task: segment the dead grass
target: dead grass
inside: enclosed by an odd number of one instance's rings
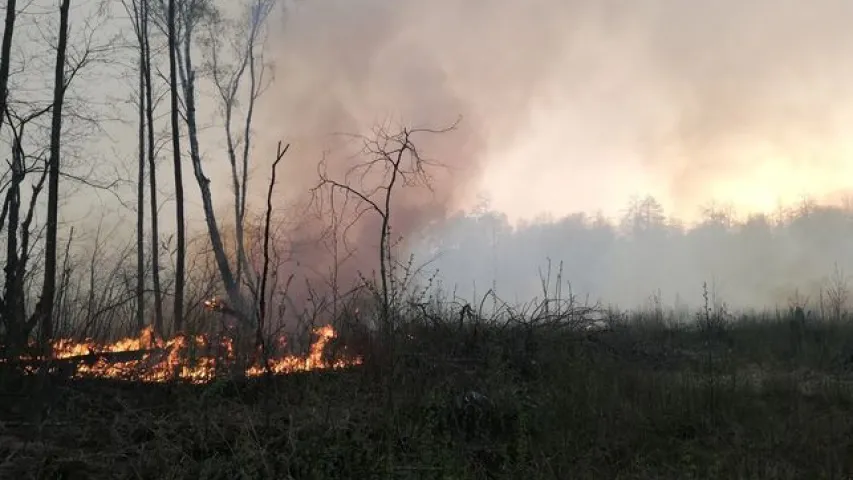
[[[392,365],[366,365],[345,371],[298,374],[273,379],[223,380],[207,385],[142,385],[109,381],[48,379],[5,375],[0,393],[0,478],[251,479],[393,478],[397,479],[562,478],[849,478],[853,469],[853,348],[853,324],[811,322],[805,332],[793,332],[787,319],[746,318],[711,336],[695,329],[651,321],[588,336],[554,326],[421,324],[415,318],[402,335]]]

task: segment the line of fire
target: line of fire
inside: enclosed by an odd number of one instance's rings
[[[339,369],[360,365],[363,361],[360,356],[340,356],[330,359],[326,348],[338,334],[330,324],[312,328],[313,340],[306,354],[279,353],[286,348],[287,337],[280,335],[274,345],[258,345],[248,360],[238,358],[235,344],[240,340],[236,329],[228,329],[215,335],[203,334],[190,335],[178,334],[168,340],[156,335],[152,326],[145,327],[137,336],[124,338],[113,342],[99,342],[89,338],[81,340],[62,338],[51,341],[51,356],[24,354],[12,361],[0,358],[0,363],[20,368],[24,373],[35,374],[43,369],[49,373],[74,378],[98,378],[148,383],[163,383],[173,381],[201,384],[208,383],[225,374],[235,374],[251,378],[266,374],[279,375],[316,370]],[[205,310],[227,316],[232,311],[222,299],[214,297],[203,302]],[[31,350],[37,349],[36,341],[30,341]]]

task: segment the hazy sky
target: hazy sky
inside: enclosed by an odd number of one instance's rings
[[[364,132],[378,121],[392,119],[411,125],[446,126],[462,114],[460,130],[426,145],[454,171],[445,199],[466,208],[484,193],[513,220],[549,212],[557,217],[579,210],[618,214],[632,195],[652,193],[673,213],[689,218],[708,200],[729,201],[742,210],[773,210],[778,201],[791,202],[806,194],[821,197],[847,190],[853,178],[849,132],[853,126],[853,53],[853,2],[842,0],[765,0],[698,2],[683,0],[616,1],[612,0],[433,0],[317,0],[282,2],[288,13],[272,17],[268,57],[275,61],[275,82],[258,108],[255,184],[262,191],[276,140],[294,143],[287,169],[291,180],[286,191],[297,198],[314,180],[316,160],[334,145],[333,132]],[[201,83],[200,120],[206,125],[203,151],[213,181],[225,181],[224,142],[209,87]],[[124,105],[125,126],[107,125],[113,137],[108,156],[101,142],[93,150],[119,164],[131,161],[135,147],[132,105]],[[98,94],[129,98],[133,78],[77,85],[96,101]],[[125,19],[110,20],[110,28],[126,27]],[[82,12],[71,28],[82,29]]]
[[[803,194],[820,196],[848,188],[853,171],[848,131],[853,127],[853,28],[853,2],[840,0],[766,0],[698,2],[684,0],[614,1],[547,0],[433,1],[299,1],[277,43],[283,58],[276,100],[268,102],[282,125],[319,129],[313,106],[338,102],[338,109],[365,123],[386,113],[401,113],[414,122],[464,113],[467,130],[478,135],[478,144],[467,161],[477,165],[483,175],[463,187],[488,192],[497,208],[518,219],[549,211],[558,216],[577,210],[617,212],[632,194],[653,193],[673,212],[689,217],[707,200],[731,201],[744,210],[772,210],[778,201],[793,201]]]

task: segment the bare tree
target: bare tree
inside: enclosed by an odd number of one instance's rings
[[[251,129],[255,103],[268,85],[264,78],[266,69],[261,46],[265,31],[263,27],[275,0],[250,0],[246,7],[247,19],[245,23],[232,23],[224,21],[214,0],[160,0],[154,4],[157,8],[154,16],[159,26],[168,32],[176,63],[175,71],[180,84],[178,89],[172,77],[172,93],[180,98],[173,98],[173,110],[181,106],[180,113],[187,131],[187,138],[194,176],[199,187],[206,224],[219,274],[231,306],[243,316],[242,320],[252,323],[249,316],[257,313],[247,305],[241,290],[241,281],[245,276],[248,265],[245,252],[245,224]],[[233,266],[226,249],[222,231],[214,211],[210,181],[202,167],[196,106],[197,96],[197,71],[193,55],[198,46],[207,47],[208,63],[225,117],[229,161],[232,166],[232,184],[236,185],[234,193],[236,256]],[[237,114],[237,106],[244,93],[240,87],[247,77],[249,86],[245,93],[247,110],[244,114],[242,132],[234,133],[232,125]],[[234,35],[229,42],[237,62],[226,66],[223,62],[220,49],[223,33],[220,28]],[[179,251],[176,269],[182,270],[182,255]],[[180,280],[176,282],[176,296],[181,296]],[[205,34],[205,26],[208,32],[215,29],[217,37]],[[176,315],[176,328],[180,328],[181,317]],[[210,51],[214,47],[215,60]],[[179,248],[183,240],[178,238]],[[179,280],[183,275],[178,273]]]
[[[6,333],[7,355],[14,356],[25,346],[30,333],[36,324],[37,318],[27,319],[24,282],[28,264],[31,245],[32,223],[37,201],[42,190],[47,176],[48,168],[42,168],[32,188],[27,210],[22,210],[22,187],[29,173],[34,173],[39,163],[47,164],[44,149],[32,155],[25,152],[24,143],[25,127],[32,121],[49,112],[49,108],[44,108],[31,112],[23,117],[10,112],[7,105],[6,115],[13,136],[12,157],[10,164],[11,176],[0,215],[0,228],[5,224],[7,228],[5,279],[3,295],[0,299],[0,313]]]
[[[180,144],[178,76],[179,72],[177,63],[178,55],[177,9],[176,0],[168,0],[168,9],[167,22],[169,50],[171,110],[171,118],[174,176],[175,181],[177,236],[177,259],[175,285],[174,310],[174,329],[179,332],[182,328],[185,275],[186,249],[183,187]]]
[[[638,197],[636,196],[631,199],[629,207],[624,211],[621,225],[622,229],[629,233],[636,235],[646,233],[653,230],[662,228],[665,224],[666,219],[662,205],[653,196]]]
[[[159,333],[163,331],[163,315],[161,282],[160,284],[159,222],[157,196],[156,155],[154,133],[154,110],[152,76],[152,59],[149,28],[150,19],[149,0],[142,0],[141,5],[141,47],[143,51],[145,96],[148,148],[148,157],[151,222],[152,278],[154,298],[155,320],[155,327]],[[182,209],[182,199],[183,193],[181,188],[180,204]],[[180,183],[175,177],[176,186]],[[178,223],[183,226],[183,221]]]
[[[342,267],[356,255],[356,250],[347,243],[349,230],[355,226],[359,219],[357,215],[352,218],[348,218],[348,214],[352,209],[351,203],[357,205],[360,200],[358,198],[335,189],[329,189],[326,196],[317,195],[318,191],[315,191],[312,200],[318,218],[322,220],[328,219],[327,230],[320,235],[319,241],[332,259],[325,281],[332,296],[332,318],[338,318],[338,308],[342,299],[339,282]]]
[[[54,93],[53,97],[50,146],[50,155],[48,165],[48,185],[47,228],[45,243],[45,265],[44,280],[39,308],[41,344],[46,349],[45,353],[49,353],[49,341],[53,336],[53,314],[56,291],[56,272],[59,186],[62,122],[62,110],[67,86],[66,81],[66,54],[69,25],[70,0],[62,0],[60,6],[60,19],[54,78]]]
[[[833,321],[840,321],[844,315],[850,295],[849,285],[849,281],[843,270],[836,261],[833,272],[829,279],[826,289],[826,293]]]
[[[184,119],[187,130],[194,175],[200,191],[205,220],[213,251],[223,285],[229,298],[230,304],[241,316],[246,324],[252,323],[247,316],[255,314],[251,309],[247,309],[232,268],[229,262],[213,206],[210,182],[203,169],[198,136],[198,128],[196,110],[196,72],[192,54],[198,28],[208,19],[217,16],[216,8],[210,0],[179,0],[177,7],[177,18],[180,34],[177,38],[176,56],[178,65],[177,69],[181,82],[184,107]],[[170,0],[170,5],[176,0]]]
[[[272,213],[273,209],[272,202],[272,197],[276,181],[276,169],[279,163],[286,153],[289,148],[289,144],[283,148],[280,141],[277,148],[277,154],[271,168],[271,176],[267,196],[267,205],[264,222],[263,249],[263,263],[262,272],[259,280],[260,286],[260,290],[258,296],[258,306],[259,312],[256,332],[256,345],[261,350],[265,367],[269,370],[268,357],[264,343],[264,330],[267,313],[266,308],[267,285],[269,276],[270,254],[269,243],[271,234],[270,230]]]
[[[7,0],[4,32],[2,42],[2,46],[0,46],[0,127],[2,127],[3,118],[6,111],[6,107],[8,98],[8,84],[11,59],[11,48],[16,18],[16,0]]]
[[[250,0],[241,7],[244,11],[239,22],[228,21],[218,14],[212,15],[207,25],[207,34],[202,40],[209,63],[209,67],[224,119],[224,126],[234,199],[236,257],[235,282],[242,285],[243,274],[249,267],[246,256],[244,230],[246,211],[247,188],[253,117],[256,102],[269,85],[265,80],[266,68],[263,56],[263,41],[266,33],[264,26],[276,0]],[[241,96],[241,85],[247,73],[249,83],[246,98],[246,105],[241,134],[235,133],[232,127]],[[223,51],[233,57],[234,61],[230,63],[223,59]]]
[[[140,332],[144,327],[144,291],[145,285],[144,272],[145,268],[144,247],[144,214],[145,206],[144,202],[146,153],[146,91],[145,72],[146,68],[145,43],[142,24],[143,6],[136,0],[132,0],[129,5],[127,0],[122,0],[123,5],[131,20],[139,49],[139,61],[137,102],[138,112],[138,162],[136,191],[137,195],[136,204],[137,221],[136,226],[136,257],[137,261],[136,276],[136,327]],[[156,211],[152,211],[152,216],[156,217]]]
[[[151,270],[154,296],[154,327],[157,332],[163,332],[162,292],[160,282],[160,253],[159,222],[157,192],[157,171],[156,160],[157,154],[154,135],[154,112],[155,108],[152,79],[152,58],[149,29],[150,15],[149,2],[142,0],[121,0],[130,18],[136,38],[139,56],[138,100],[139,116],[137,200],[137,280],[138,305],[136,314],[138,328],[142,330],[144,323],[144,274],[144,177],[146,162],[149,173],[149,181],[151,221],[151,247],[152,253]]]
[[[392,326],[390,323],[392,306],[390,265],[392,261],[391,229],[392,211],[392,199],[397,188],[431,187],[429,169],[439,164],[422,156],[414,142],[414,138],[423,134],[443,133],[456,128],[456,123],[451,126],[440,130],[420,128],[416,129],[404,128],[393,134],[384,126],[375,127],[370,137],[362,135],[354,136],[362,142],[361,154],[365,160],[346,170],[342,179],[334,179],[329,176],[325,159],[318,167],[320,182],[313,190],[326,186],[342,191],[347,195],[355,197],[361,202],[362,208],[355,216],[360,217],[367,212],[373,212],[380,218],[379,245],[378,250],[381,286],[378,290],[381,302],[381,328],[389,334]]]

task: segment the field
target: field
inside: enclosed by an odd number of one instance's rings
[[[850,478],[853,470],[853,323],[778,314],[684,323],[657,314],[635,313],[615,321],[607,332],[580,331],[558,322],[473,322],[408,320],[388,346],[353,368],[241,380],[217,380],[206,385],[130,383],[104,379],[77,379],[4,373],[0,407],[0,478],[251,479],[352,479],[609,478],[633,479],[664,478]]]

